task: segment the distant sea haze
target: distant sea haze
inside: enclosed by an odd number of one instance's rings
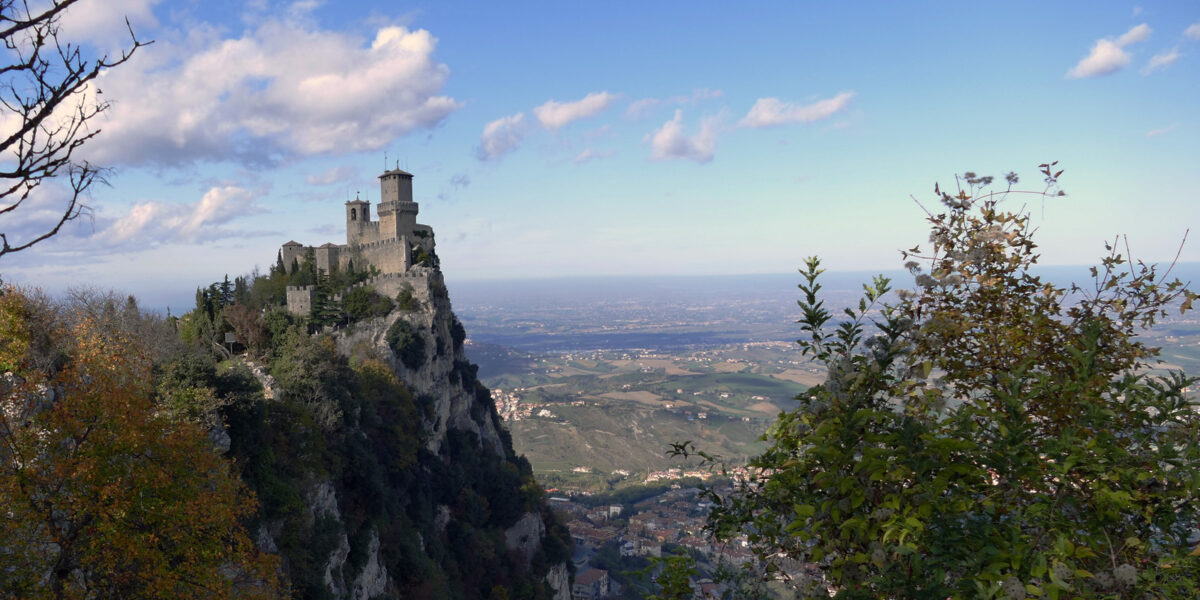
[[[633,277],[570,277],[539,279],[447,282],[456,313],[462,318],[471,340],[535,352],[561,352],[642,349],[672,351],[736,343],[777,341],[792,342],[800,335],[798,326],[799,273],[750,275]],[[821,279],[823,296],[833,311],[855,303],[876,272],[826,272]],[[1035,272],[1056,285],[1067,287],[1073,280],[1086,290],[1091,279],[1087,266],[1039,267]],[[1177,264],[1170,276],[1200,284],[1200,263]],[[892,279],[893,288],[913,288],[913,276],[904,270],[881,273]]]

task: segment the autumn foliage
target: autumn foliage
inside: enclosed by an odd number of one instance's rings
[[[206,431],[194,423],[176,420],[155,408],[149,358],[135,342],[118,330],[88,315],[57,315],[41,308],[28,294],[9,288],[0,292],[0,441],[0,595],[25,598],[272,598],[281,594],[276,558],[259,553],[238,521],[256,511],[255,499],[231,473],[230,464],[215,451]],[[35,362],[38,338],[50,331],[63,345],[58,363],[49,368]]]

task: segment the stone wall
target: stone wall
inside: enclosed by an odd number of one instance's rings
[[[306,246],[298,245],[284,245],[281,249],[281,255],[285,269],[290,269],[294,259],[297,264],[304,263],[304,257]]]
[[[389,274],[404,273],[411,264],[411,253],[408,238],[404,237],[399,239],[384,240],[361,244],[342,254],[339,264],[339,268],[348,268],[349,262],[353,259],[356,269],[366,270],[369,264],[375,266],[382,273]]]
[[[288,286],[286,292],[288,311],[296,315],[306,316],[311,312],[315,291],[315,286],[310,285],[308,286]]]
[[[340,260],[341,250],[346,246],[336,246],[331,244],[327,244],[315,249],[315,258],[317,269],[329,273],[336,269],[341,267],[343,263]]]
[[[374,242],[380,240],[380,230],[378,221],[363,222],[364,221],[347,222],[347,241],[348,245]]]
[[[411,289],[415,299],[423,303],[431,302],[431,293],[430,278],[433,277],[435,282],[440,281],[440,274],[425,267],[413,267],[408,272],[399,274],[384,274],[354,285],[351,289],[362,287],[370,287],[379,294],[395,300],[401,289],[407,287]]]

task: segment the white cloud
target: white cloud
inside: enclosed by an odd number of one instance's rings
[[[340,165],[342,166],[333,167],[319,174],[306,176],[306,183],[310,185],[327,185],[341,182],[349,180],[357,176],[358,171],[355,167],[348,165]]]
[[[582,164],[592,160],[611,157],[616,154],[615,150],[611,150],[599,151],[591,149],[586,149],[575,157],[573,161],[576,164]]]
[[[1168,67],[1182,56],[1176,48],[1171,50],[1154,55],[1142,69],[1141,72],[1144,76],[1150,74],[1156,71]]]
[[[523,112],[518,114],[500,118],[489,123],[485,127],[482,134],[480,144],[476,151],[476,155],[479,160],[489,160],[496,159],[513,150],[517,147],[524,136],[526,125]]]
[[[677,108],[673,119],[664,123],[662,127],[645,137],[651,145],[652,157],[656,159],[687,158],[702,163],[710,162],[714,156],[718,117],[707,117],[702,120],[700,128],[696,134],[689,136],[684,132],[682,124],[682,111]]]
[[[86,147],[88,158],[100,164],[152,164],[175,167],[203,160],[266,163],[287,156],[348,153],[379,149],[414,130],[434,127],[461,104],[440,94],[450,70],[432,58],[437,41],[428,31],[393,27],[380,28],[370,42],[354,35],[316,29],[295,21],[269,21],[239,38],[225,39],[212,27],[197,26],[184,40],[172,43],[169,38],[139,51],[131,62],[105,73],[96,83],[113,105],[97,123],[105,132]]]
[[[1169,132],[1173,130],[1177,127],[1177,124],[1173,124],[1166,127],[1155,129],[1149,131],[1144,135],[1147,137],[1155,137]]]
[[[1152,31],[1150,27],[1144,23],[1134,27],[1114,40],[1107,38],[1098,40],[1094,45],[1088,55],[1067,73],[1067,78],[1087,78],[1110,74],[1128,65],[1131,60],[1130,56],[1124,51],[1125,46],[1143,41],[1148,38]]]
[[[230,237],[238,233],[222,227],[237,218],[262,213],[254,204],[255,192],[233,185],[211,187],[196,203],[176,204],[154,201],[138,202],[129,212],[115,219],[91,238],[109,246],[121,246],[131,242],[143,247],[157,245],[165,242],[182,241],[193,242]]]
[[[589,93],[582,99],[571,102],[559,102],[551,100],[533,109],[532,111],[543,127],[555,131],[573,121],[595,115],[607,109],[618,96],[607,92]]]
[[[158,22],[153,13],[153,7],[161,0],[106,0],[102,2],[80,2],[68,7],[60,22],[62,39],[89,42],[107,50],[130,47],[129,26],[142,39],[146,38],[144,31],[158,26]],[[130,22],[127,28],[126,19]]]
[[[740,122],[740,126],[756,128],[796,123],[806,123],[825,119],[846,108],[855,96],[855,92],[843,92],[835,96],[806,105],[799,105],[774,98],[760,98]]]
[[[1121,47],[1124,47],[1134,43],[1145,41],[1153,31],[1147,24],[1143,23],[1132,28],[1117,39],[1116,44]]]
[[[630,103],[626,110],[626,115],[635,118],[639,118],[646,115],[654,108],[660,105],[675,105],[694,104],[704,100],[718,98],[724,95],[721,89],[712,90],[705,88],[698,88],[689,95],[680,95],[663,99],[657,98],[644,98]]]
[[[1200,21],[1191,25],[1185,30],[1184,35],[1189,38],[1193,40],[1200,40]]]

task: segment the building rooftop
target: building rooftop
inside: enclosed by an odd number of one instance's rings
[[[398,168],[386,171],[378,177],[381,178],[385,177],[389,175],[399,175],[405,177],[411,178],[414,176],[412,174],[402,170]]]
[[[579,584],[587,585],[591,585],[601,580],[605,576],[607,575],[607,571],[593,568],[589,568],[576,575],[575,582]]]

